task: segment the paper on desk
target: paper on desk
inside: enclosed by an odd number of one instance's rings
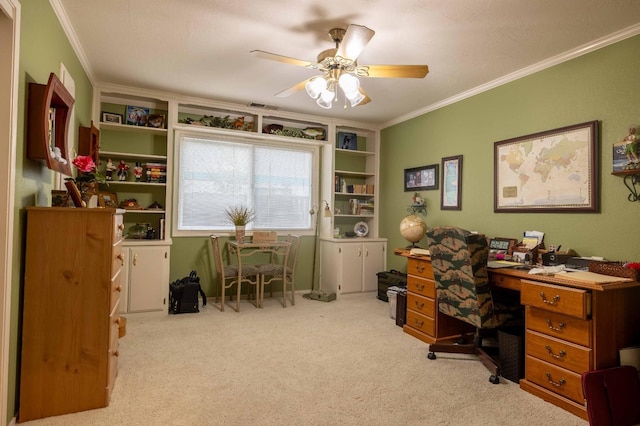
[[[524,231],[523,242],[526,248],[530,249],[534,248],[542,243],[544,237],[544,233],[539,231]]]
[[[555,266],[546,266],[537,268],[533,268],[527,273],[530,274],[545,275],[566,274],[567,272],[564,264]]]

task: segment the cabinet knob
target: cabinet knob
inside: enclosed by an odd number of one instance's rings
[[[117,292],[121,292],[122,290],[122,286],[120,285],[118,285],[115,290]]]
[[[134,254],[133,261],[133,265],[136,266],[137,264],[137,254],[138,253]]]
[[[123,225],[125,224],[121,223],[118,226],[118,230],[123,231],[124,231],[125,226]]]
[[[113,354],[114,356],[119,357],[119,350],[116,350]]]
[[[124,266],[124,255],[123,253],[119,253],[116,257],[117,259],[121,261],[121,266]]]

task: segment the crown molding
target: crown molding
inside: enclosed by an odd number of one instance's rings
[[[436,110],[463,100],[543,70],[568,61],[640,34],[640,24],[636,24],[624,29],[588,43],[530,66],[514,72],[474,88],[438,102],[381,124],[382,129],[389,127]]]
[[[82,46],[72,26],[64,8],[59,0],[48,0],[57,17],[79,61],[92,85],[95,86],[95,79],[93,71]]]

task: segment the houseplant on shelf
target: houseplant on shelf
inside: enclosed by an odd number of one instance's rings
[[[254,211],[252,209],[245,206],[234,206],[226,209],[225,212],[228,218],[235,227],[236,235],[236,240],[238,243],[242,243],[244,239],[245,233],[245,226],[249,223],[253,221],[255,217]]]

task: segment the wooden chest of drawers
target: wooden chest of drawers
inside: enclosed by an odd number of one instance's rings
[[[431,262],[428,257],[417,258],[412,257],[408,259],[407,276],[407,316],[403,331],[427,343],[434,343],[441,340],[457,336],[463,333],[473,331],[473,327],[452,317],[438,314],[436,290]]]
[[[119,307],[123,258],[121,253],[122,237],[122,216],[113,209],[61,208],[27,208],[27,226],[20,383],[19,422],[108,406],[117,373]]]
[[[636,288],[597,287],[593,288],[561,285],[524,278],[521,282],[521,302],[525,307],[526,343],[525,378],[519,382],[522,388],[587,420],[581,383],[581,374],[590,370],[612,367],[618,364],[618,349],[630,344],[638,335],[638,308],[640,301],[640,291]]]

